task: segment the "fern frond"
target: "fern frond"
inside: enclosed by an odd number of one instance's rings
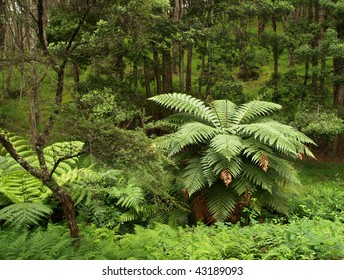
[[[137,220],[139,217],[138,213],[132,210],[128,210],[130,211],[127,211],[121,214],[119,218],[119,221],[123,223],[130,222]]]
[[[247,135],[247,137],[253,137],[263,143],[269,146],[286,155],[294,157],[297,153],[297,150],[294,144],[290,140],[287,136],[274,126],[274,121],[269,123],[255,123],[243,125],[238,126],[238,131],[242,136]]]
[[[203,168],[201,162],[198,158],[194,158],[189,161],[187,166],[184,170],[184,172],[182,176],[182,179],[187,190],[189,194],[189,196],[205,187],[207,185],[207,181],[203,173]]]
[[[227,158],[229,160],[233,157],[241,153],[242,149],[243,149],[243,145],[242,141],[240,137],[234,135],[224,134],[219,134],[212,138],[210,142],[210,146],[213,150]]]
[[[141,212],[143,208],[142,204],[144,200],[144,194],[143,189],[133,184],[129,183],[125,188],[115,187],[114,187],[107,191],[111,196],[112,197],[117,198],[117,205],[118,205],[125,208],[130,208],[134,209],[137,213]]]
[[[240,105],[238,108],[231,117],[231,122],[234,124],[244,124],[249,123],[257,117],[266,116],[270,114],[275,111],[279,110],[283,107],[282,106],[275,103],[263,101],[256,100]]]
[[[232,102],[228,100],[213,100],[210,105],[215,113],[219,121],[221,128],[227,128],[231,125],[230,120],[230,116],[236,111],[237,107],[237,105]]]
[[[46,217],[52,213],[52,209],[44,204],[36,203],[16,203],[3,208],[0,211],[0,220],[5,220],[5,224],[9,224],[10,226],[14,226],[18,228],[24,228],[31,224],[38,225],[39,221]]]
[[[226,188],[222,185],[216,185],[212,187],[211,191],[208,191],[206,195],[207,195],[207,205],[211,214],[216,220],[217,221],[222,222],[226,220],[230,214],[230,213],[234,211],[236,204],[236,200],[237,198],[233,192]]]
[[[200,117],[196,116],[192,114],[186,113],[180,113],[178,114],[174,114],[167,117],[164,120],[178,127],[179,127],[184,124],[192,122],[193,122],[203,123],[207,125],[211,124]]]
[[[163,106],[169,109],[177,110],[179,112],[183,112],[195,115],[212,124],[216,127],[219,127],[219,122],[216,116],[211,108],[205,105],[205,104],[202,100],[198,99],[186,94],[176,93],[170,93],[166,94],[162,94],[148,99],[154,101]]]
[[[184,148],[189,145],[193,145],[202,143],[216,135],[217,131],[212,127],[201,123],[195,122],[191,122],[193,123],[188,123],[184,125],[175,133],[166,137],[162,138],[162,143],[158,141],[158,145],[163,148],[166,147],[169,151],[169,156],[172,156],[180,152]]]
[[[266,190],[271,193],[274,185],[274,179],[270,177],[269,173],[265,173],[262,169],[255,165],[251,163],[246,163],[243,167],[242,171],[242,175],[249,180],[255,185],[261,187],[261,188]]]

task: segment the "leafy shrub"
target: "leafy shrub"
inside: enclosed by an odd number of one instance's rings
[[[344,123],[343,119],[339,118],[335,112],[327,110],[323,108],[317,107],[310,105],[304,105],[299,108],[296,113],[294,121],[294,125],[306,134],[315,137],[322,137],[327,139],[332,140],[344,131]]]

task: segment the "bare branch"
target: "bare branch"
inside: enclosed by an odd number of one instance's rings
[[[79,152],[73,155],[67,155],[58,159],[55,163],[49,175],[49,178],[51,178],[54,173],[61,162],[62,162],[69,159],[77,157],[88,152],[89,150],[88,146],[87,148],[83,149]]]

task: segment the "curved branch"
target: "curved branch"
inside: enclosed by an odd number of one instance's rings
[[[41,180],[45,179],[44,178],[44,174],[39,170],[34,167],[22,157],[21,157],[15,149],[12,144],[4,133],[0,132],[0,142],[7,151],[15,161],[19,164],[32,175],[37,178]]]

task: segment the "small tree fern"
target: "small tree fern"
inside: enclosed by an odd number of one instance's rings
[[[46,199],[52,196],[52,191],[40,180],[33,176],[8,154],[5,148],[1,148],[0,153],[0,220],[4,220],[7,225],[14,226],[19,229],[24,229],[31,225],[37,225],[39,221],[51,214],[52,210],[50,206],[46,204]],[[72,195],[77,203],[89,196],[89,190],[80,182],[87,178],[87,173],[93,173],[91,169],[80,170],[76,168],[77,158],[69,156],[75,154],[82,150],[84,143],[77,141],[57,143],[47,146],[44,150],[44,154],[47,166],[51,171],[51,175],[63,188],[68,190]],[[6,133],[9,140],[20,156],[34,167],[39,167],[39,160],[29,144],[25,140],[20,137],[10,133]]]
[[[171,94],[163,94],[149,99],[165,107],[173,110],[178,113],[167,118],[176,131],[157,140],[158,145],[167,150],[170,156],[178,155],[181,162],[186,162],[181,176],[184,182],[185,189],[190,197],[196,197],[201,193],[206,195],[206,206],[215,220],[220,221],[228,220],[233,213],[244,206],[252,208],[259,212],[264,205],[282,212],[285,208],[279,197],[286,187],[295,187],[300,184],[296,171],[292,165],[287,159],[302,159],[305,155],[314,157],[307,144],[315,144],[311,139],[292,127],[280,123],[268,117],[273,113],[281,109],[280,105],[274,103],[262,101],[252,101],[238,106],[228,100],[215,100],[208,104],[187,94],[175,93]]]

